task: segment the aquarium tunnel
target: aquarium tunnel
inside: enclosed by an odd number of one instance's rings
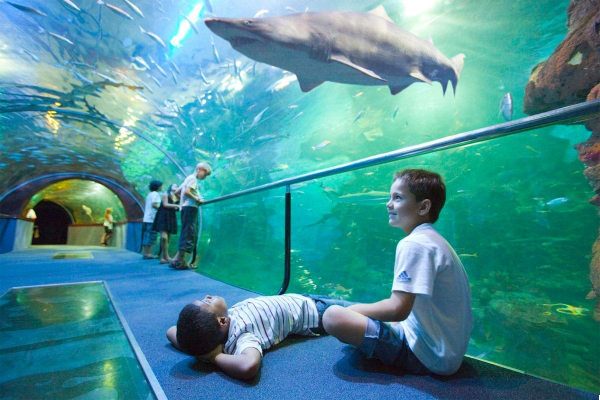
[[[599,0],[383,0],[365,1],[263,0],[0,0],[0,399],[172,399],[226,397],[255,398],[439,398],[592,399],[600,394],[600,5]],[[253,297],[295,293],[370,304],[390,297],[397,246],[405,232],[390,225],[387,208],[394,172],[421,168],[439,173],[446,185],[446,202],[434,227],[454,249],[469,279],[473,324],[463,362],[453,375],[414,375],[384,364],[327,334],[317,338],[291,336],[263,353],[260,372],[251,379],[236,379],[217,367],[175,349],[165,335],[185,305],[208,294],[222,296],[229,306]],[[173,192],[198,171],[199,162],[211,169],[207,177],[196,175],[202,201],[197,218],[173,210],[180,201]],[[183,223],[196,222],[199,233],[179,259]],[[147,221],[160,205],[155,222]]]

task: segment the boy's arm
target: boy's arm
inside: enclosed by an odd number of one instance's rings
[[[181,351],[181,350],[178,345],[176,337],[177,328],[176,326],[172,326],[167,330],[166,335],[168,339],[174,347]]]
[[[192,193],[192,189],[193,190],[191,186],[188,186],[185,192],[185,194],[189,197],[193,199],[198,203],[202,203],[202,199],[200,197],[196,196]]]
[[[250,347],[243,350],[241,354],[235,355],[226,354],[222,352],[222,345],[219,345],[206,356],[199,357],[201,360],[210,362],[216,365],[227,374],[237,379],[242,379],[246,380],[254,378],[260,369],[261,363],[261,354],[256,348]]]
[[[392,322],[401,321],[407,318],[411,311],[414,303],[415,294],[401,291],[394,291],[389,299],[385,299],[375,303],[367,304],[356,304],[349,307],[348,308],[361,314],[380,321]]]

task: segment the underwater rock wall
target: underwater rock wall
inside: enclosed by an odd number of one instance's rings
[[[549,59],[537,65],[532,71],[526,90],[524,101],[524,112],[531,115],[582,102],[600,98],[600,0],[573,0],[567,8],[569,33],[556,49]],[[585,122],[585,127],[593,133],[588,140],[575,146],[580,160],[585,166],[584,174],[593,188],[596,195],[589,202],[600,209],[600,119]],[[590,278],[592,289],[586,298],[597,298],[594,310],[594,319],[600,323],[600,230],[599,235],[592,249],[593,256],[590,266]]]

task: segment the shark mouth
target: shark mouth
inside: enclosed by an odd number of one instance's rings
[[[232,37],[228,39],[232,46],[236,47],[240,47],[246,45],[252,44],[261,41],[257,39],[253,39],[248,37],[236,36],[237,37]]]

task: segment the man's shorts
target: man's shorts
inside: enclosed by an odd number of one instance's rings
[[[432,373],[418,359],[411,350],[407,342],[402,326],[399,324],[393,328],[387,323],[372,319],[367,316],[367,327],[362,345],[359,350],[363,354],[370,358],[376,358],[383,362],[384,364],[400,368],[412,374],[420,375],[424,375]]]
[[[333,305],[338,305],[342,307],[347,307],[355,303],[343,300],[335,299],[331,298],[328,296],[319,295],[303,294],[303,296],[312,299],[317,309],[318,315],[318,328],[312,328],[311,331],[316,334],[322,334],[326,333],[325,329],[324,329],[322,320],[326,309]]]
[[[142,245],[145,246],[151,246],[155,244],[156,242],[157,236],[157,232],[152,229],[153,223],[143,223],[143,234]]]

